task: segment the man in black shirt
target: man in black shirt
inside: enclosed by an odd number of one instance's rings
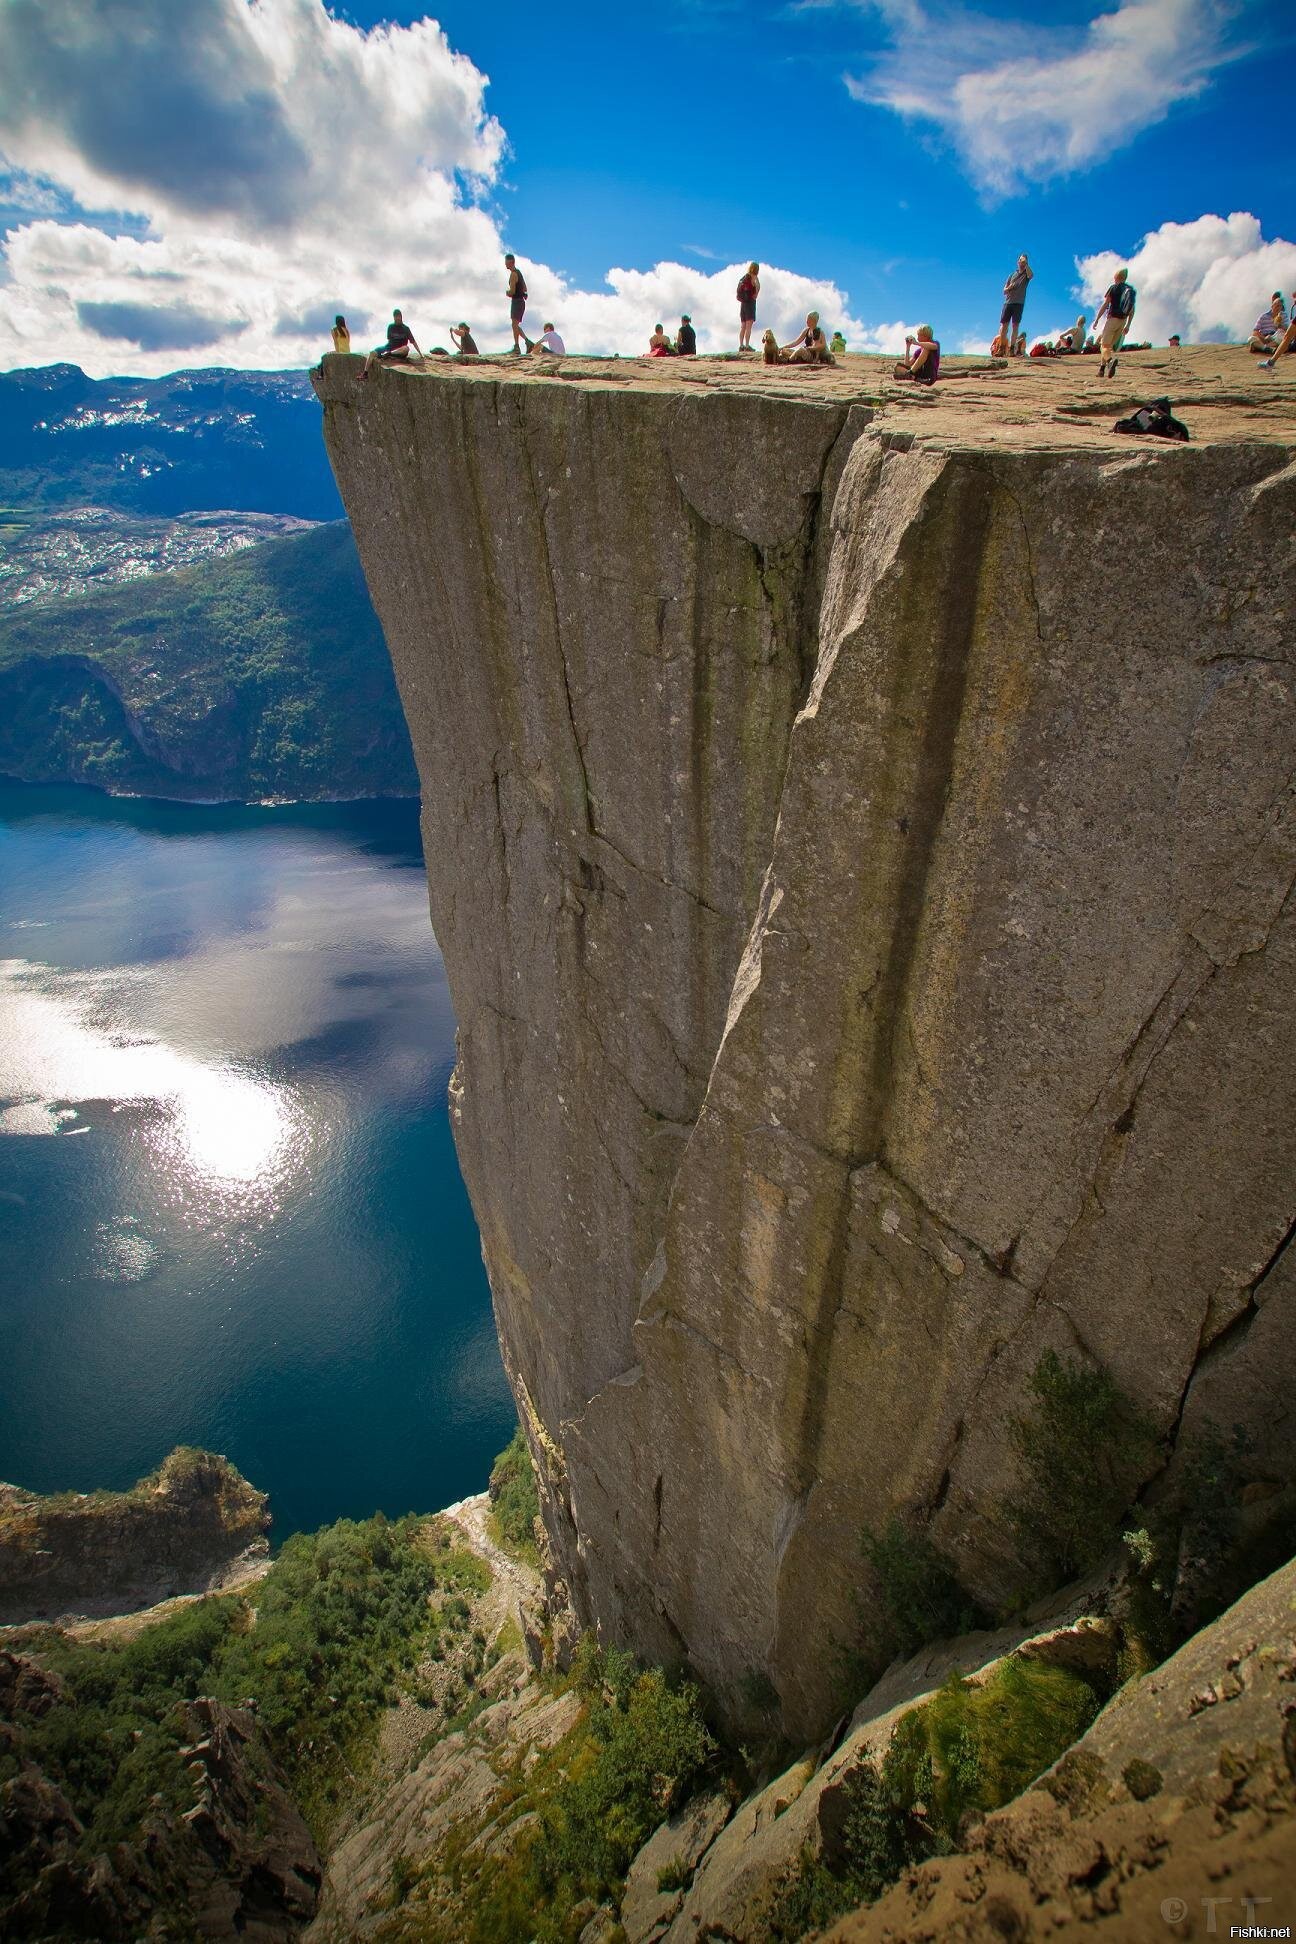
[[[685,356],[696,355],[696,336],[689,314],[684,314],[681,318],[676,344],[676,355]]]
[[[360,376],[361,380],[367,378],[376,362],[383,361],[407,361],[411,346],[421,359],[423,354],[410,327],[404,322],[401,310],[396,308],[387,329],[385,346],[376,348],[369,353]]]

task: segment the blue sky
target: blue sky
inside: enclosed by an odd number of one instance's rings
[[[487,344],[507,342],[497,258],[505,246],[523,258],[538,308],[555,311],[573,347],[639,349],[658,314],[689,307],[717,347],[732,335],[732,266],[752,254],[771,267],[764,307],[779,330],[814,301],[863,348],[882,347],[919,319],[931,319],[947,346],[984,342],[994,329],[1003,277],[1023,247],[1036,268],[1027,321],[1040,331],[1066,323],[1119,257],[1133,262],[1149,334],[1238,335],[1279,283],[1296,284],[1290,113],[1296,42],[1279,8],[1199,0],[1060,0],[1046,11],[921,0],[663,1],[648,9],[555,10],[451,0],[434,11],[443,36],[413,4],[325,9],[319,0],[5,0],[0,17],[0,219],[0,364],[73,356],[92,370],[159,369],[187,362],[297,363],[317,346],[324,315],[341,305],[372,335],[399,300],[428,344],[466,313]]]

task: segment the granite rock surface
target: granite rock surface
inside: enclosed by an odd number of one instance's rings
[[[1246,1417],[1261,1482],[1288,1475],[1296,1335],[1288,1242],[1296,1212],[1296,842],[1295,415],[1214,350],[1184,364],[1197,442],[1168,450],[1115,436],[1093,374],[988,373],[918,402],[890,397],[861,359],[815,383],[722,368],[639,378],[633,366],[385,372],[361,387],[355,361],[328,359],[316,377],[329,449],[396,669],[422,781],[431,909],[460,1024],[451,1111],[488,1264],[506,1363],[538,1465],[555,1601],[652,1659],[686,1656],[736,1711],[754,1680],[774,1686],[788,1732],[810,1738],[834,1715],[833,1642],[869,1625],[858,1532],[896,1510],[921,1514],[975,1593],[992,1603],[1012,1562],[995,1503],[1010,1476],[1006,1423],[1046,1348],[1094,1360],[1138,1396],[1170,1447],[1181,1429]]]

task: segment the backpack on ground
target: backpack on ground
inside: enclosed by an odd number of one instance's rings
[[[1170,401],[1162,399],[1140,408],[1130,416],[1116,422],[1113,429],[1116,433],[1154,436],[1188,443],[1190,434],[1186,426],[1172,415]]]

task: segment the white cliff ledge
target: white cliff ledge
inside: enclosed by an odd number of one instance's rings
[[[1246,1420],[1258,1477],[1288,1476],[1293,1463],[1296,1109],[1294,929],[1296,387],[1254,372],[1239,350],[1124,358],[1114,387],[1082,361],[978,373],[915,399],[862,358],[817,375],[725,363],[431,366],[356,384],[357,360],[327,359],[317,379],[330,451],[396,668],[422,780],[431,905],[461,1029],[453,1102],[460,1156],[483,1236],[507,1365],[532,1439],[555,1559],[580,1619],[658,1659],[683,1653],[724,1695],[759,1673],[775,1683],[792,1733],[814,1733],[831,1707],[832,1643],[855,1630],[860,1527],[918,1508],[975,1592],[1001,1587],[1009,1541],[990,1513],[1009,1466],[1004,1424],[1046,1347],[1094,1357],[1141,1398],[1165,1433]],[[1167,389],[1195,435],[1188,448],[1114,435],[1117,413]]]

